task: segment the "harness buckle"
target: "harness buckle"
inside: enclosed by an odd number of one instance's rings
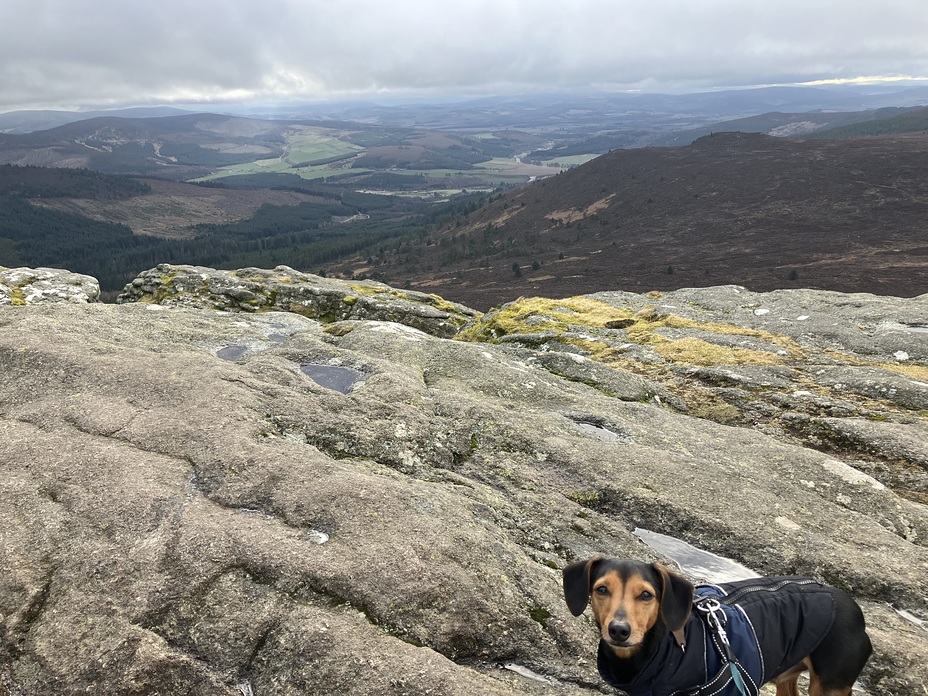
[[[721,603],[715,597],[702,597],[696,603],[696,607],[698,611],[705,615],[706,620],[712,630],[716,633],[723,644],[728,648],[729,644],[726,631],[723,629],[727,622],[727,617],[722,609]]]

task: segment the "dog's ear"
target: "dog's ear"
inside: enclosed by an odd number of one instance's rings
[[[670,632],[681,630],[689,617],[691,612],[695,588],[688,580],[670,571],[660,563],[653,563],[652,568],[661,577],[663,585],[661,597],[661,615]]]
[[[587,560],[579,561],[570,564],[563,569],[563,585],[566,602],[573,616],[580,616],[588,605],[590,594],[590,577],[595,567],[603,558],[597,555]]]

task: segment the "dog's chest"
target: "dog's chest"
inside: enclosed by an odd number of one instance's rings
[[[761,685],[798,663],[816,647],[830,628],[834,609],[834,600],[827,588],[807,578],[762,578],[715,586],[697,586],[696,604],[703,598],[714,598],[720,607],[723,627],[743,683],[750,696],[756,696]],[[711,629],[704,614],[694,609],[685,627],[686,649],[682,650],[670,635],[659,645],[651,660],[630,682],[621,683],[615,676],[615,661],[605,644],[600,644],[598,663],[600,673],[607,682],[635,696],[683,696],[707,694],[718,696],[741,696],[723,649],[719,634]]]

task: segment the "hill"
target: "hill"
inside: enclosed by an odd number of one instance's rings
[[[602,696],[609,693],[596,670],[597,629],[565,605],[561,568],[599,552],[678,565],[694,581],[725,582],[735,559],[742,573],[810,576],[845,589],[862,605],[875,650],[859,686],[870,696],[913,696],[928,682],[928,561],[927,390],[928,300],[801,291],[756,294],[732,286],[675,292],[658,308],[651,297],[615,291],[558,302],[534,298],[485,316],[449,341],[450,324],[465,321],[466,308],[376,283],[334,282],[285,268],[224,271],[163,265],[133,282],[139,303],[73,303],[48,292],[48,274],[0,269],[0,518],[2,530],[0,693],[36,696],[152,694],[179,696],[427,696]],[[4,307],[4,281],[13,291]]]
[[[819,110],[807,112],[771,112],[744,118],[711,123],[699,128],[677,132],[653,139],[651,144],[657,146],[680,146],[689,144],[701,137],[718,132],[734,132],[761,133],[782,137],[838,137],[830,134],[847,133],[844,137],[909,132],[901,130],[885,130],[880,133],[875,132],[874,124],[926,110],[922,107],[887,107],[863,111],[827,111]]]
[[[144,269],[168,260],[218,265],[273,265],[286,261],[308,269],[406,231],[409,213],[424,206],[404,198],[361,193],[331,185],[277,189],[235,189],[105,174],[88,170],[0,165],[0,265],[11,267],[21,265],[65,267],[97,277],[108,298]]]
[[[178,116],[144,118],[96,117],[26,134],[0,134],[0,163],[91,169],[106,173],[157,176],[176,179],[185,179],[208,174],[216,167],[252,161],[258,157],[279,156],[283,151],[285,123],[236,118],[213,114],[187,114]]]
[[[113,117],[136,118],[172,116],[193,113],[186,110],[163,106],[161,107],[137,107],[118,109],[81,112],[77,111],[45,110],[24,110],[0,113],[0,133],[15,133],[22,134],[52,128],[74,122],[99,117]]]
[[[928,108],[905,109],[900,113],[891,113],[898,110],[880,110],[878,118],[831,128],[813,133],[808,137],[833,139],[842,138],[854,138],[928,132]]]
[[[618,287],[634,292],[735,283],[758,291],[798,286],[854,292],[863,291],[907,296],[928,292],[928,243],[923,226],[928,213],[928,181],[924,176],[928,137],[916,135],[860,140],[804,141],[741,133],[716,133],[686,147],[616,150],[560,175],[497,196],[445,226],[380,256],[359,258],[338,267],[343,273],[373,273],[393,284],[407,284],[483,309],[520,295],[564,296]]]
[[[513,155],[542,146],[546,139],[525,133],[489,132],[476,136],[398,127],[331,121],[264,120],[204,113],[145,118],[95,117],[25,134],[0,133],[0,164],[90,169],[104,173],[156,177],[175,180],[235,179],[246,176],[258,186],[297,185],[307,180],[319,180],[355,188],[393,191],[446,192],[469,188],[493,189],[501,184],[520,184],[534,177],[554,175],[560,168],[522,162]]]

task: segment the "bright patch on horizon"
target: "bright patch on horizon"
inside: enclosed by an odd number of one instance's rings
[[[803,86],[843,85],[864,84],[894,83],[897,82],[928,82],[928,77],[904,76],[860,76],[852,78],[834,78],[808,81],[796,83]]]

